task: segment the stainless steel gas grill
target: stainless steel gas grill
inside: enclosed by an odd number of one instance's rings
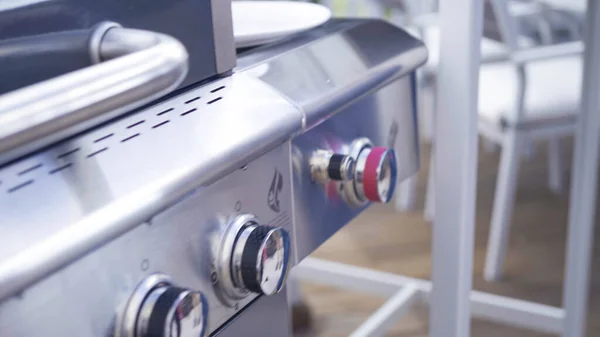
[[[1,337],[36,336],[144,337],[149,336],[285,336],[290,334],[287,304],[283,289],[289,268],[312,251],[372,201],[384,202],[391,198],[395,183],[417,170],[417,156],[412,71],[427,58],[422,44],[394,26],[375,20],[332,20],[328,24],[278,43],[245,51],[238,58],[238,68],[231,74],[172,94],[143,108],[86,129],[74,136],[53,141],[41,150],[20,152],[11,162],[0,165],[0,330]]]

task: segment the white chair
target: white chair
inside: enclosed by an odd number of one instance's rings
[[[522,143],[544,140],[549,141],[549,184],[552,189],[558,192],[562,190],[562,170],[560,144],[560,139],[574,132],[574,125],[580,99],[582,61],[580,55],[583,49],[582,42],[572,42],[559,45],[527,48],[520,48],[517,43],[517,29],[506,4],[506,0],[490,0],[499,24],[504,44],[510,54],[510,61],[482,65],[480,69],[479,84],[479,133],[482,138],[499,145],[502,150],[498,172],[484,274],[485,280],[498,280],[502,275],[518,178]],[[426,209],[432,210],[433,190],[432,175],[430,175]]]
[[[425,142],[433,142],[434,117],[436,108],[435,99],[435,76],[439,59],[439,30],[433,20],[425,24],[422,22],[418,34],[428,47],[429,52],[429,57],[427,62],[419,72],[418,91],[418,97],[419,125],[421,137]],[[416,184],[417,176],[409,179],[401,184],[396,199],[396,208],[399,212],[414,209],[416,196]],[[490,62],[508,59],[508,53],[506,49],[501,43],[487,38],[482,38],[481,52],[486,62]],[[431,199],[431,193],[427,193],[428,202],[426,202],[426,217],[431,218],[433,203]],[[428,189],[433,186],[430,182]]]
[[[364,0],[371,5],[371,16],[375,16],[390,8],[398,10],[390,19],[393,23],[403,26],[416,35],[423,39],[430,52],[428,62],[419,72],[419,79],[418,84],[420,88],[418,97],[419,115],[419,126],[421,139],[427,143],[432,142],[434,113],[436,108],[434,94],[435,90],[428,90],[429,87],[435,83],[435,75],[439,61],[439,30],[437,26],[436,1],[416,0]],[[400,184],[395,203],[397,211],[405,211],[413,209],[416,203],[416,184],[417,178],[416,176]],[[483,62],[494,62],[508,59],[508,52],[503,44],[488,38],[483,38],[481,48]],[[510,9],[518,15],[524,15],[532,13],[538,7],[530,5],[524,6],[517,3]],[[524,36],[520,36],[518,40],[520,45],[527,47],[534,45],[534,41]],[[426,217],[431,218],[433,204],[431,200],[426,203]],[[379,9],[372,9],[379,5]],[[355,4],[353,8],[360,7]],[[410,26],[404,26],[405,22]],[[359,0],[349,0],[355,2]]]

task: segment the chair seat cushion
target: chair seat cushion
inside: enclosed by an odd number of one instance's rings
[[[435,26],[431,26],[423,30],[423,35],[422,39],[426,46],[429,52],[428,62],[423,66],[425,70],[435,72],[439,64],[440,42],[440,36],[439,27]],[[489,57],[506,55],[507,51],[503,44],[494,40],[483,37],[481,45],[481,52],[483,57]]]
[[[570,117],[574,117],[579,109],[582,80],[582,59],[578,56],[567,57],[531,62],[525,66],[526,80],[526,91],[524,107],[524,112],[521,119],[517,120],[516,107],[518,96],[518,75],[516,66],[508,62],[482,65],[480,70],[479,85],[479,109],[480,117],[490,122],[504,124],[508,123],[512,124],[558,120]]]

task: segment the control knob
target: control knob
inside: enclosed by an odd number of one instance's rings
[[[397,176],[397,164],[394,150],[384,147],[376,147],[366,138],[359,138],[352,143],[350,150],[349,156],[355,159],[355,166],[353,180],[344,182],[341,190],[344,197],[352,206],[362,206],[368,201],[373,202],[386,203],[390,201],[393,196],[396,184]]]
[[[281,228],[275,228],[251,223],[242,229],[235,243],[233,254],[232,264],[234,284],[240,288],[244,288],[252,292],[267,295],[271,295],[277,293],[282,289],[289,268],[288,264],[289,256],[289,237],[286,231]]]
[[[136,337],[201,337],[205,336],[207,326],[208,308],[207,301],[201,292],[175,286],[171,282],[168,276],[161,274],[154,274],[144,280],[136,289],[129,301],[124,316],[122,333],[117,336]]]
[[[383,147],[374,147],[370,148],[366,148],[361,151],[357,160],[355,184],[356,191],[361,199],[366,199],[373,202],[377,202],[386,203],[390,201],[393,195],[395,187],[397,173],[395,155],[393,150]]]
[[[288,232],[282,228],[260,225],[257,218],[252,215],[240,215],[234,219],[227,229],[221,247],[218,271],[219,277],[218,288],[223,296],[220,296],[226,304],[234,305],[237,300],[244,298],[251,292],[263,295],[272,295],[281,291],[285,283],[290,266],[290,238]]]

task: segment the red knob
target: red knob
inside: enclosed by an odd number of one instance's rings
[[[386,203],[390,201],[393,195],[396,183],[397,169],[395,154],[393,150],[383,147],[373,147],[367,156],[363,176],[363,188],[365,197],[372,202],[377,202]]]

